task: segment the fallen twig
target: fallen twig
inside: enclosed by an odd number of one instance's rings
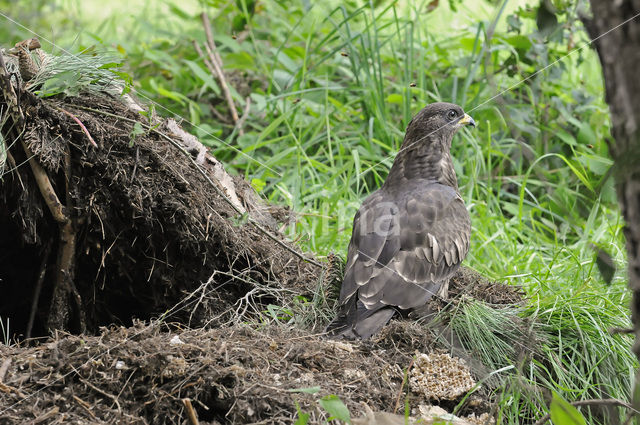
[[[92,417],[95,419],[97,419],[95,415],[91,409],[91,405],[77,396],[73,395],[74,400]]]
[[[63,224],[69,221],[64,208],[57,195],[46,172],[35,158],[35,156],[24,140],[20,140],[27,157],[39,189],[48,208],[56,222]]]
[[[206,49],[209,56],[209,60],[205,55],[197,42],[194,39],[193,44],[195,49],[198,54],[203,57],[204,62],[212,75],[216,76],[221,86],[226,100],[229,107],[233,122],[235,126],[239,120],[236,108],[227,85],[226,84],[226,79],[224,79],[222,70],[221,65],[217,63],[214,55],[209,47],[205,44]],[[220,114],[212,107],[216,114],[221,118]]]
[[[32,421],[31,424],[34,425],[47,421],[52,418],[59,414],[59,406],[55,406],[49,410]]]
[[[65,221],[59,221],[59,242],[58,257],[56,263],[56,276],[53,293],[51,297],[51,306],[47,322],[48,329],[66,329],[70,318],[69,297],[71,296],[76,304],[81,332],[85,331],[86,323],[82,300],[74,284],[76,244],[76,235],[74,221],[65,214]],[[70,183],[71,169],[70,151],[67,147],[65,154],[65,167],[64,172],[65,178],[66,210],[72,210],[72,204]]]
[[[193,425],[199,425],[199,420],[198,422],[197,414],[194,409],[189,398],[183,398],[182,401],[185,407],[185,408],[189,422]]]

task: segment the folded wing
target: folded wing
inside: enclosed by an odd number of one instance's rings
[[[350,313],[344,311],[342,322],[345,329],[352,328],[360,338],[368,338],[363,333],[376,332],[390,319],[391,315],[378,313],[382,309],[394,307],[408,309],[422,306],[430,299],[458,268],[469,250],[470,226],[469,215],[459,194],[452,187],[420,181],[402,189],[401,193],[388,193],[382,190],[376,192],[365,201],[355,217],[352,238],[349,246],[347,265],[339,301]],[[373,316],[380,317],[385,323],[371,323]]]

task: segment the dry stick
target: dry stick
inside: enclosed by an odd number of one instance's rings
[[[236,108],[225,81],[220,75],[223,75],[220,64],[216,63],[215,56],[206,43],[205,46],[209,55],[209,59],[205,56],[198,43],[194,39],[193,45],[197,53],[202,56],[205,64],[209,70],[213,75],[218,77],[230,110],[234,124],[237,128],[239,120]],[[221,119],[221,115],[212,107],[212,111]],[[239,133],[243,133],[242,128]],[[224,118],[223,121],[227,121]]]
[[[46,172],[35,158],[35,156],[24,140],[20,140],[26,154],[29,159],[29,163],[42,196],[55,221],[61,224],[66,224],[69,220],[65,212],[65,209],[54,190],[50,180]]]
[[[215,43],[209,18],[206,12],[201,12],[201,18],[205,32],[207,42],[204,46],[209,49],[208,53],[212,59],[212,63],[219,65],[221,70],[222,64],[222,59],[218,52],[217,47]],[[222,78],[224,75],[222,72]]]
[[[50,419],[56,416],[59,412],[59,406],[55,406],[40,416],[34,419],[31,423],[32,425],[36,425],[42,422],[48,421]]]
[[[188,151],[180,144],[164,133],[151,126],[129,118],[103,111],[78,105],[74,107],[81,109],[116,118],[132,123],[139,123],[144,128],[157,134],[166,140],[183,153],[187,158],[196,168],[196,169],[216,192],[220,196],[239,214],[244,214],[221,190],[216,183],[212,181],[210,177],[202,167],[196,162]],[[289,246],[256,221],[249,214],[248,219],[258,230],[283,248],[302,260],[318,267],[323,268],[322,264],[310,258],[306,257]]]
[[[44,279],[46,274],[47,266],[51,248],[51,240],[49,240],[44,250],[40,268],[40,273],[35,287],[33,296],[31,309],[25,334],[25,339],[29,339],[31,337],[31,333],[33,325],[41,291]]]
[[[51,306],[47,320],[47,327],[51,329],[65,329],[68,324],[70,315],[69,302],[70,294],[76,303],[80,320],[81,331],[84,332],[85,328],[85,317],[81,298],[73,282],[74,277],[76,246],[76,233],[74,227],[74,221],[69,217],[65,215],[65,221],[59,221],[59,242],[58,257],[56,263],[56,277],[53,292],[51,299]],[[70,153],[67,147],[65,154],[65,187],[67,206],[71,206],[71,200],[69,182],[69,177],[71,172],[70,157]],[[23,141],[23,146],[26,146]],[[48,182],[49,180],[45,173]]]
[[[193,407],[189,398],[183,398],[182,401],[185,407],[187,414],[187,416],[189,420],[192,425],[199,425],[199,421],[198,420],[197,415]]]
[[[621,400],[617,399],[593,399],[589,400],[583,400],[569,403],[574,406],[598,405],[611,406],[615,406],[624,407],[628,409],[634,409],[631,405]],[[534,425],[541,425],[547,422],[551,418],[551,414],[547,412],[547,414],[537,421]]]
[[[73,395],[74,400],[89,414],[92,418],[97,419],[95,415],[92,411],[91,409],[91,405],[77,396]]]
[[[230,109],[230,110],[235,125],[239,119],[236,107],[233,100],[222,69],[222,61],[220,56],[217,51],[212,32],[210,21],[206,12],[202,12],[201,18],[205,32],[207,41],[205,45],[212,67],[213,66],[215,73],[218,77],[222,89]],[[240,134],[243,135],[242,130],[240,130]]]

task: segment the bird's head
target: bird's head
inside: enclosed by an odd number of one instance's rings
[[[474,120],[462,110],[460,106],[449,103],[433,103],[425,107],[412,119],[407,128],[403,144],[395,159],[388,178],[385,184],[390,184],[398,179],[407,179],[420,178],[436,181],[457,188],[457,180],[450,154],[451,143],[454,135],[459,129],[466,125],[476,126]]]
[[[404,146],[409,143],[414,144],[428,143],[431,141],[442,141],[449,145],[454,134],[461,128],[466,125],[470,125],[475,127],[475,122],[459,105],[442,102],[436,102],[428,105],[424,108],[412,119],[407,128]]]

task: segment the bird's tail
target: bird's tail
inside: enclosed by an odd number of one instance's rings
[[[381,330],[389,321],[396,312],[393,308],[382,304],[369,309],[366,308],[363,303],[354,296],[344,304],[340,306],[337,316],[327,327],[325,331],[330,338],[361,339],[367,339]]]

